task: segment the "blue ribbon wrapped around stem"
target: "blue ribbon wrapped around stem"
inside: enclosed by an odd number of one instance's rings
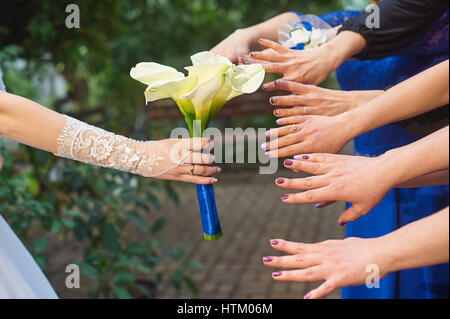
[[[216,205],[215,198],[214,189],[213,185],[197,185],[197,193],[201,214],[202,223],[203,229],[203,233],[204,239],[209,240],[216,240],[222,237],[223,235],[217,210]]]

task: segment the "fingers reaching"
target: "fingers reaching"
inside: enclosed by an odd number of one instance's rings
[[[330,280],[326,280],[322,285],[308,293],[304,296],[304,299],[319,299],[324,297],[330,294],[336,289],[339,288]]]
[[[295,255],[279,257],[263,257],[263,261],[266,266],[277,268],[305,268],[315,266],[321,263],[320,255],[314,254],[298,254],[300,255]]]
[[[277,52],[281,54],[285,54],[290,52],[290,50],[284,47],[278,43],[267,39],[260,39],[259,38],[258,43],[265,47],[270,48]]]

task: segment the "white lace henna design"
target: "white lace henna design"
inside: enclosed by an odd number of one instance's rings
[[[158,169],[166,159],[155,152],[149,154],[148,150],[151,142],[139,142],[104,130],[66,116],[66,124],[62,132],[57,141],[58,145],[55,155],[66,158],[80,161],[85,163],[132,173],[148,177],[153,177],[162,173]]]

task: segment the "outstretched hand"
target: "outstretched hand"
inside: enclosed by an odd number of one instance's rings
[[[326,281],[317,288],[311,291],[304,296],[305,299],[315,299],[322,298],[332,293],[333,291],[342,287],[353,286],[365,284],[369,276],[368,265],[377,265],[380,269],[380,279],[386,276],[389,272],[386,258],[382,258],[383,244],[382,240],[375,239],[348,238],[343,240],[331,240],[315,244],[307,244],[291,242],[279,239],[273,239],[269,241],[273,249],[291,254],[289,256],[271,257],[264,257],[263,261],[266,266],[280,269],[293,269],[295,270],[277,271],[272,273],[272,278],[277,281],[286,282],[309,282]]]
[[[340,215],[338,222],[342,225],[354,221],[367,214],[377,205],[396,184],[394,174],[388,174],[389,166],[381,157],[375,158],[328,154],[295,155],[296,160],[286,160],[284,164],[286,168],[296,171],[314,175],[310,177],[294,179],[279,178],[275,181],[277,186],[284,189],[303,190],[303,193],[288,194],[281,197],[282,201],[289,204],[320,203],[334,201],[350,202],[354,205]]]
[[[338,153],[353,137],[351,127],[344,119],[338,116],[331,117],[310,115],[306,116],[295,116],[277,119],[277,123],[283,127],[270,130],[265,134],[272,140],[260,146],[267,151],[266,155],[271,158],[280,158],[287,157],[299,154],[320,152],[327,153]]]
[[[334,59],[333,53],[326,44],[314,49],[304,50],[300,51],[296,50],[288,49],[273,41],[261,39],[257,43],[272,50],[251,52],[249,56],[243,56],[250,61],[257,60],[261,62],[268,73],[282,74],[284,79],[307,84],[319,84],[325,80],[331,72],[332,72],[339,66],[338,59]]]
[[[327,89],[312,85],[298,83],[293,81],[289,81],[281,79],[276,81],[264,84],[262,88],[264,92],[283,91],[287,91],[292,93],[291,95],[275,96],[270,98],[270,104],[275,107],[274,115],[277,117],[286,117],[308,115],[315,115],[334,116],[348,111],[365,103],[381,94],[384,91],[347,91]]]

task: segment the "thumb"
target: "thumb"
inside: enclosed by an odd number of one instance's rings
[[[338,221],[341,226],[345,225],[346,223],[354,221],[367,214],[367,212],[365,209],[358,205],[353,205],[340,215]]]

